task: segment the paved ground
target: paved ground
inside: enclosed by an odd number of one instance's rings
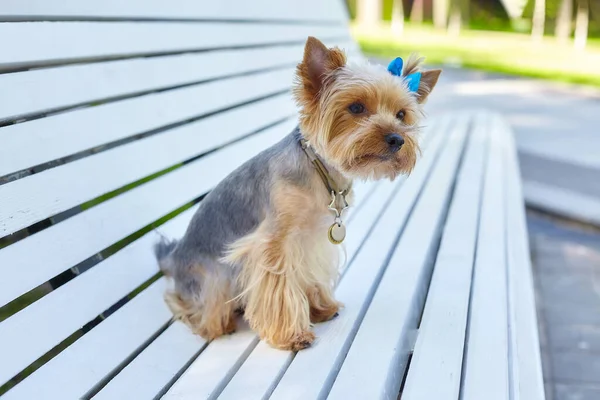
[[[428,106],[429,114],[434,115],[439,112],[484,107],[499,111],[507,118],[515,131],[525,188],[525,197],[530,205],[600,225],[600,90],[579,88],[529,79],[524,79],[455,68],[444,68],[444,72]]]
[[[600,169],[579,166],[572,162],[553,160],[540,155],[521,152],[520,157],[520,166],[524,180],[530,180],[550,185],[554,185],[600,199]],[[598,136],[598,140],[600,143],[600,127],[599,125]],[[598,149],[598,157],[600,160],[600,149]]]
[[[520,151],[527,154],[541,156],[551,160],[567,162],[575,166],[585,168],[600,169],[600,90],[575,88],[560,84],[549,83],[537,80],[516,78],[476,71],[443,67],[444,71],[428,105],[430,113],[466,108],[489,108],[497,110],[506,116],[515,130],[517,142]]]
[[[530,242],[533,258],[543,360],[544,376],[548,400],[600,400],[600,231],[589,230],[573,225],[568,225],[539,214],[528,212],[528,223],[530,234]]]

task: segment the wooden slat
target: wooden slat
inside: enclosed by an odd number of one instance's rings
[[[444,220],[445,212],[460,159],[467,131],[468,120],[463,114],[452,129],[448,141],[445,145],[404,230],[375,293],[328,396],[329,399],[367,398],[397,399],[404,370],[409,353],[410,336],[416,329],[427,290],[428,270],[435,254],[437,242]]]
[[[506,231],[509,290],[509,311],[511,315],[511,330],[512,356],[511,363],[513,379],[513,400],[544,400],[545,396],[542,372],[534,289],[525,215],[525,211],[518,162],[517,152],[512,132],[505,121],[497,120],[498,124],[502,127],[501,132],[506,141],[506,166],[507,184],[506,211],[507,227]]]
[[[47,399],[79,399],[98,382],[108,374],[171,319],[171,314],[163,300],[162,295],[166,287],[164,279],[160,279],[108,318],[4,395],[2,400]]]
[[[174,0],[167,3],[160,0],[130,0],[125,2],[120,0],[105,0],[101,2],[88,2],[77,0],[64,0],[53,2],[45,0],[3,0],[0,4],[0,17],[15,16],[25,16],[41,18],[52,16],[57,17],[102,17],[106,18],[117,17],[153,18],[162,19],[170,18],[181,19],[253,19],[266,20],[271,19],[321,21],[334,21],[347,22],[347,13],[343,0],[288,0],[284,2],[277,0],[254,0],[250,2],[243,0],[232,0],[226,3],[219,1],[214,2],[191,0]]]
[[[336,377],[337,372],[342,364],[355,332],[359,328],[362,318],[368,307],[389,255],[393,250],[397,237],[401,233],[415,203],[440,150],[447,138],[446,131],[448,125],[447,120],[430,127],[431,141],[424,150],[424,155],[411,175],[395,194],[354,260],[352,267],[345,274],[336,291],[336,298],[345,304],[338,317],[329,323],[316,326],[315,332],[319,338],[313,347],[297,354],[270,399],[302,399],[325,398]],[[357,394],[345,398],[376,398],[370,394],[365,397]],[[378,341],[371,342],[371,352]]]
[[[119,269],[118,264],[108,258],[101,268],[95,267],[69,282],[0,324],[0,353],[5,354],[11,359],[11,363],[0,363],[0,382],[6,381],[81,326],[92,319],[142,282],[139,278],[146,279],[157,271],[154,263],[150,266],[132,261],[128,269]],[[152,213],[154,218],[167,214],[154,209],[149,199],[153,199],[159,207],[169,199],[174,199],[182,205],[191,200],[178,199],[177,188],[189,186],[189,182],[194,182],[193,189],[183,190],[189,192],[191,197],[205,192],[217,183],[241,163],[282,137],[282,128],[292,128],[293,124],[288,122],[245,140],[238,142],[169,174],[116,199],[125,207],[120,210],[131,210],[125,215],[114,213],[108,215],[112,218],[119,214],[119,226],[126,225],[126,219],[138,209]],[[83,227],[73,233],[80,235],[87,230]],[[97,234],[88,225],[89,234]],[[109,218],[96,221],[104,224]],[[116,286],[125,288],[122,293]],[[146,276],[138,270],[147,271]],[[112,271],[105,275],[102,271]],[[60,236],[56,236],[56,240],[61,240]],[[83,301],[74,302],[75,298]]]
[[[137,391],[137,398],[151,398],[163,388],[182,368],[185,362],[163,362],[166,360],[156,358],[158,354],[171,353],[171,357],[175,360],[189,360],[199,351],[199,347],[176,348],[178,342],[186,342],[190,340],[186,337],[192,334],[187,330],[178,329],[174,332],[170,332],[167,338],[163,338],[164,333],[160,339],[154,342],[137,357],[135,362],[128,365],[107,387],[101,394],[108,393],[107,398],[128,398],[131,394],[130,377],[153,375],[152,383],[145,386],[143,392]],[[220,342],[218,354],[223,351],[234,357],[235,351],[242,352],[247,348],[248,340],[254,340],[254,334],[251,339],[246,334],[242,335],[236,335],[224,342]],[[222,374],[218,376],[213,372],[214,380],[205,383],[204,390],[217,393],[229,378],[230,364],[228,368],[220,369]],[[361,204],[362,200],[367,194],[367,190],[374,185],[358,185],[356,196],[356,204]],[[365,209],[361,206],[356,214],[360,219],[364,213],[369,215],[369,208]],[[348,237],[363,237],[367,233],[353,228],[354,235]],[[197,360],[201,363],[205,363],[207,359],[202,356]],[[349,226],[354,227],[353,218],[348,218]],[[209,344],[210,355],[216,350],[210,350],[214,344]],[[209,356],[209,364],[215,364]],[[238,359],[232,358],[232,363],[236,363]],[[373,207],[373,202],[369,202],[369,207]],[[198,368],[210,368],[204,365]],[[224,366],[221,361],[217,365]],[[157,364],[162,366],[156,369]],[[207,386],[213,384],[212,388]]]
[[[351,230],[347,232],[347,237],[344,242],[345,248],[346,263],[342,267],[342,275],[350,267],[350,263],[356,255],[368,234],[375,224],[383,210],[384,206],[389,199],[396,185],[385,182],[375,186],[368,186],[370,191],[373,191],[365,204],[361,204],[359,212],[353,214],[347,219],[347,223]],[[400,184],[404,181],[399,179]]]
[[[474,257],[478,227],[482,182],[487,146],[487,121],[480,116],[473,121],[471,137],[457,179],[456,187],[439,249],[415,348],[402,395],[402,400],[449,399],[458,399],[459,395],[464,346]]]
[[[93,102],[102,99],[161,89],[268,68],[281,67],[289,67],[300,61],[303,53],[303,43],[298,45],[216,51],[194,54],[132,59],[43,69],[0,75],[0,85],[5,93],[11,93],[11,96],[0,96],[0,119],[14,119],[18,116]],[[344,48],[353,48],[350,42],[325,43],[329,46],[338,45]]]
[[[464,380],[461,393],[464,400],[479,400],[483,398],[491,400],[510,398],[509,389],[508,360],[509,344],[508,339],[506,229],[506,181],[504,157],[506,143],[502,132],[496,124],[492,124],[490,131],[490,147],[489,162],[486,170],[475,266],[467,338],[466,360],[463,375]]]
[[[229,378],[246,358],[258,342],[257,335],[247,327],[246,327],[234,336],[225,336],[217,339],[199,356],[185,373],[166,394],[162,399],[216,399],[221,390],[226,384]]]
[[[102,204],[0,250],[0,266],[6,279],[0,280],[0,306],[6,303],[102,250],[201,194],[197,190],[207,190],[217,182],[213,178],[208,181],[173,190],[170,197],[167,192],[162,196],[133,200],[137,195],[128,193],[107,203]],[[166,134],[158,135],[68,165],[71,177],[63,181],[65,189],[72,185],[71,192],[101,182],[101,177],[121,183],[114,188],[131,181],[132,176],[127,172],[133,170],[141,173],[140,177],[181,162],[190,157],[215,148],[274,121],[267,118],[281,118],[290,114],[292,106],[287,98],[282,97],[219,115],[174,130]],[[47,185],[29,185],[31,196],[45,197],[36,190],[56,191],[61,179],[45,181]],[[290,119],[285,124],[272,127],[281,137],[292,129],[296,121]],[[152,195],[153,188],[148,184],[138,189]],[[127,198],[145,206],[131,211],[132,204]],[[28,203],[16,196],[13,205]],[[53,169],[38,175],[56,176]],[[10,189],[13,182],[0,187],[0,194],[6,188]],[[106,224],[118,216],[120,223]],[[224,164],[235,165],[238,161],[232,160]],[[6,218],[17,215],[7,211]],[[14,184],[30,179],[26,178]],[[176,176],[179,171],[169,176]],[[240,119],[246,123],[239,124]],[[91,160],[97,157],[101,160]],[[194,179],[188,182],[198,182]],[[22,274],[25,269],[28,273]]]
[[[277,379],[285,370],[293,358],[294,353],[277,349],[274,348],[265,342],[261,340],[254,350],[219,396],[219,400],[238,400],[243,398],[262,399],[268,398],[273,389]]]
[[[157,143],[162,142],[161,146],[166,145],[174,139],[172,130],[142,140],[138,140],[111,150],[82,159],[0,186],[0,197],[4,206],[0,210],[0,237],[7,235],[111,191],[182,161],[183,159],[165,164],[170,155],[160,147],[155,147]],[[284,77],[291,77],[291,69],[249,79],[240,82],[247,86],[266,84],[262,90],[277,89],[278,85],[282,86]],[[224,142],[218,136],[247,127],[239,125],[239,120],[230,120],[225,128],[213,124],[208,131],[196,131],[196,140],[203,139],[208,136],[217,136],[210,141]],[[272,102],[276,119],[294,113],[294,106],[289,95],[280,97],[278,102]],[[261,89],[247,90],[239,89],[243,92],[235,100],[252,99],[259,94]],[[254,125],[256,121],[268,120],[272,116],[263,112],[251,116],[247,123]],[[202,126],[201,121],[193,125],[184,125],[178,128],[177,132],[181,132]],[[196,155],[211,148],[201,145]],[[197,132],[209,132],[200,137]],[[171,149],[179,143],[171,143]],[[277,81],[269,83],[271,77]],[[187,149],[188,155],[193,152]],[[210,94],[203,91],[204,96]],[[239,113],[245,112],[240,108]],[[153,153],[153,157],[146,156]]]
[[[152,22],[22,22],[14,23],[0,23],[0,37],[20,38],[18,40],[6,41],[0,56],[0,69],[27,64],[40,64],[60,62],[71,59],[80,60],[115,57],[195,51],[225,47],[275,44],[289,42],[302,42],[317,29],[323,38],[349,38],[347,26],[331,25],[324,25],[317,28],[313,26],[282,24],[266,24],[206,22],[202,23]]]
[[[127,368],[122,371],[101,390],[93,399],[97,400],[102,399],[112,400],[117,399],[153,399],[162,388],[162,379],[167,373],[170,377],[189,361],[188,353],[197,354],[205,344],[205,340],[198,336],[191,333],[188,327],[179,321],[175,321],[172,325],[151,344],[145,351],[128,365],[134,367],[141,364],[144,368],[145,375],[131,374],[136,368]],[[202,382],[211,378],[208,374],[199,378]]]

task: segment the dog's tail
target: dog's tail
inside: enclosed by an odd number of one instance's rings
[[[158,262],[160,270],[162,271],[165,276],[172,276],[173,268],[174,264],[172,254],[178,242],[177,240],[169,240],[163,237],[154,245],[154,250],[155,256]]]

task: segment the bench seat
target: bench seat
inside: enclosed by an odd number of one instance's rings
[[[6,0],[0,6],[0,36],[16,38],[0,53],[0,381],[2,399],[325,399],[410,399],[507,399],[540,400],[544,399],[531,270],[518,166],[511,130],[500,116],[481,110],[429,117],[422,139],[424,154],[410,178],[357,184],[355,204],[347,220],[346,259],[335,295],[345,304],[336,320],[314,326],[318,338],[311,348],[295,354],[270,348],[242,323],[237,333],[207,343],[172,318],[162,298],[165,285],[150,247],[161,235],[180,238],[202,197],[239,165],[296,127],[295,108],[289,91],[295,64],[299,61],[306,36],[313,35],[346,49],[351,58],[363,57],[347,32],[347,13],[341,1],[289,0],[232,1],[228,8],[217,2],[173,1],[167,7],[159,0],[108,1],[95,4],[77,1]]]

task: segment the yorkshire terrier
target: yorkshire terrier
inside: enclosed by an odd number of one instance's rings
[[[343,50],[325,47],[318,39],[310,37],[306,42],[303,59],[297,67],[293,93],[299,108],[299,126],[278,143],[254,157],[229,175],[203,199],[182,240],[156,243],[155,253],[162,271],[175,284],[164,295],[171,312],[207,341],[234,331],[237,311],[242,311],[251,328],[276,348],[297,351],[308,347],[316,339],[310,324],[328,320],[336,316],[341,304],[334,299],[334,288],[338,275],[338,245],[344,238],[343,212],[352,199],[352,182],[356,179],[393,179],[412,170],[419,154],[418,133],[423,114],[422,105],[437,82],[441,70],[420,71],[421,59],[411,56],[404,67],[400,58],[393,61],[388,68],[372,64],[348,65]]]

